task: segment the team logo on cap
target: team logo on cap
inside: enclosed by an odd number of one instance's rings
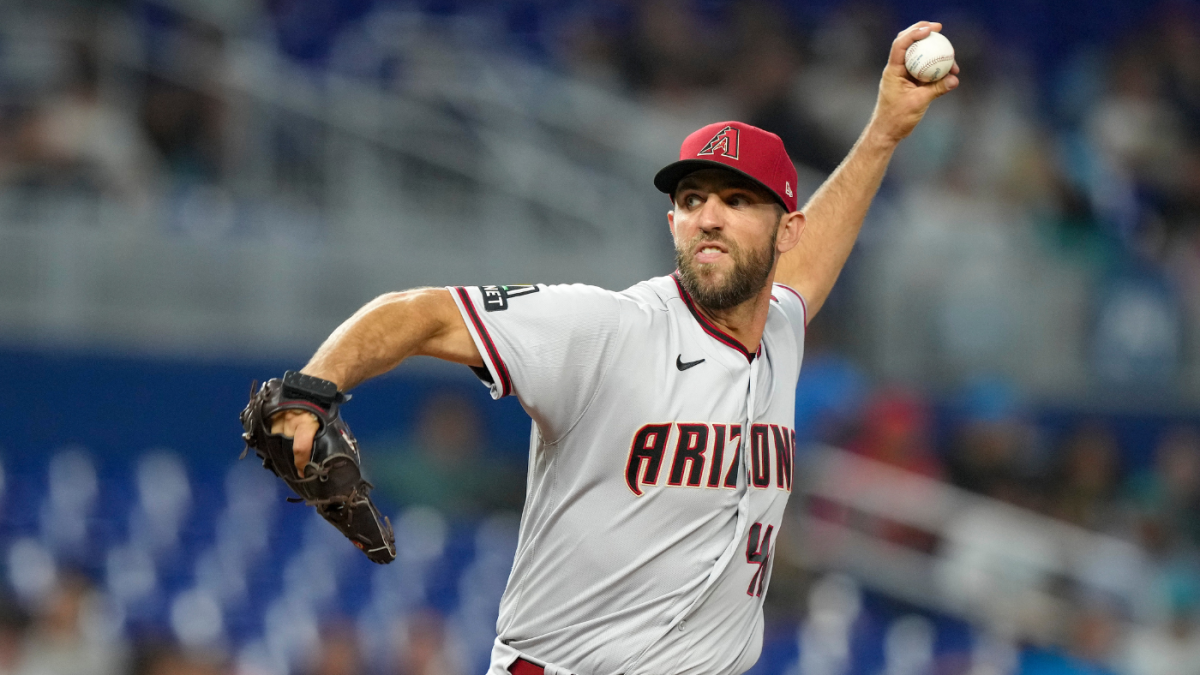
[[[738,159],[739,145],[739,130],[728,125],[715,134],[708,142],[701,151],[697,153],[697,156],[709,155],[715,155],[719,149],[721,155],[733,159]]]

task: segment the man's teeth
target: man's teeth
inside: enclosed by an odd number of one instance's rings
[[[718,252],[719,254],[720,250],[714,247],[706,247],[701,249],[700,253]]]

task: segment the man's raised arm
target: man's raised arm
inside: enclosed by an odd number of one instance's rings
[[[449,291],[443,288],[424,288],[382,295],[366,304],[334,331],[324,342],[301,372],[334,382],[342,392],[348,390],[368,379],[390,371],[411,355],[424,355],[466,365],[483,367],[483,360]],[[309,459],[313,437],[319,426],[310,413],[292,410],[280,413],[273,419],[272,432],[294,437],[293,446],[297,468],[302,472]]]
[[[922,21],[901,32],[894,41],[881,79],[877,103],[870,121],[847,156],[802,209],[806,222],[798,245],[781,256],[774,280],[797,289],[806,300],[809,321],[825,302],[846,261],[898,143],[911,133],[933,100],[958,86],[958,66],[954,66],[950,74],[935,83],[922,84],[909,77],[905,64],[905,52],[913,42],[941,29],[941,23]]]

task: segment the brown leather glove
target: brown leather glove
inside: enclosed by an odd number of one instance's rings
[[[288,370],[282,379],[269,379],[256,392],[252,384],[250,401],[240,415],[247,447],[242,456],[252,448],[263,461],[263,466],[279,476],[298,497],[288,501],[301,501],[316,508],[318,513],[346,536],[374,562],[382,564],[390,563],[396,556],[394,533],[388,519],[381,516],[368,495],[372,485],[362,477],[357,441],[339,414],[339,406],[349,400],[332,382]],[[320,426],[313,440],[311,457],[302,475],[296,470],[291,438],[271,432],[271,419],[277,413],[288,410],[303,410],[315,416]]]

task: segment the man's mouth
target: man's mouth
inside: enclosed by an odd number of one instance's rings
[[[725,248],[719,245],[711,243],[706,243],[699,246],[696,251],[694,258],[697,263],[702,264],[707,264],[715,262],[723,255],[727,254]]]

